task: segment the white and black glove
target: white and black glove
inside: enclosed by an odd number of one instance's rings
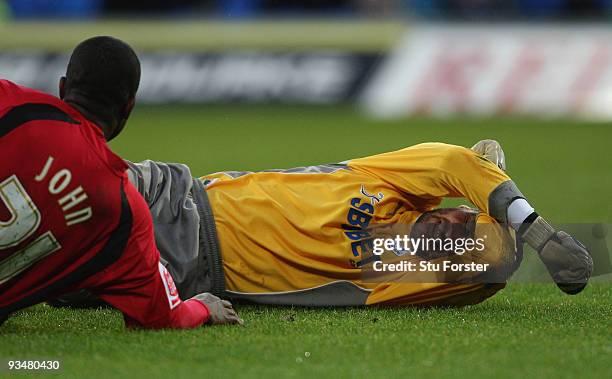
[[[486,159],[498,166],[502,171],[506,171],[506,163],[505,154],[500,145],[497,141],[489,139],[485,139],[480,141],[473,146],[471,150],[482,156]]]
[[[239,317],[229,301],[223,300],[216,296],[209,293],[203,293],[190,298],[196,300],[206,305],[210,313],[209,319],[208,323],[213,325],[222,324],[238,324],[243,325],[244,321]]]
[[[536,250],[552,278],[560,289],[567,294],[576,294],[582,291],[586,286],[593,270],[593,261],[586,247],[577,240],[565,232],[556,230],[534,211],[529,222],[524,224],[519,231],[523,240]]]

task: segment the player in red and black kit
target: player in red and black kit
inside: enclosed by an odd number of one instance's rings
[[[127,178],[125,163],[109,149],[106,142],[120,133],[132,109],[140,78],[140,66],[137,56],[127,44],[110,37],[95,37],[78,44],[71,56],[66,75],[60,82],[60,99],[0,79],[0,321],[6,320],[11,313],[65,293],[86,288],[122,312],[128,326],[151,328],[192,328],[207,323],[242,323],[230,303],[205,292],[186,301],[180,300],[171,276],[161,264],[155,243],[151,218],[147,204]]]

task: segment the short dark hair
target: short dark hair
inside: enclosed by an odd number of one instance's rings
[[[86,40],[77,45],[71,55],[66,74],[65,91],[65,98],[82,103],[97,116],[106,121],[115,122],[121,117],[124,108],[135,95],[139,85],[141,72],[139,59],[131,47],[121,40],[107,36],[98,36]]]

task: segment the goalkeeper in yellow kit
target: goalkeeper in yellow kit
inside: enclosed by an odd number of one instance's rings
[[[221,172],[194,179],[186,166],[148,161],[130,165],[129,177],[149,204],[155,225],[156,241],[164,263],[174,278],[181,297],[188,298],[194,293],[209,292],[225,298],[265,304],[321,306],[360,305],[461,305],[478,303],[504,287],[506,281],[520,262],[514,233],[536,249],[558,286],[567,293],[576,293],[583,289],[592,272],[592,260],[584,247],[569,235],[556,231],[538,215],[506,174],[504,153],[496,141],[484,140],[471,149],[440,143],[426,143],[391,152],[336,164],[257,172]],[[437,248],[423,250],[413,255],[391,248],[380,254],[372,253],[376,239],[398,226],[412,237],[465,238],[485,238],[484,250],[460,255]],[[434,271],[377,273],[376,262],[395,262],[399,260],[430,263],[477,263],[489,270],[464,272]],[[437,209],[443,198],[464,197],[478,209],[456,208]]]

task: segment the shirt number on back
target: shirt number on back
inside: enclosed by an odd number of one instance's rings
[[[0,183],[0,197],[10,214],[9,220],[0,220],[0,250],[18,245],[32,235],[40,227],[41,216],[40,212],[16,176],[14,175]],[[60,249],[61,247],[54,235],[49,231],[43,233],[24,248],[0,262],[0,284],[4,283],[23,271],[41,259]]]

